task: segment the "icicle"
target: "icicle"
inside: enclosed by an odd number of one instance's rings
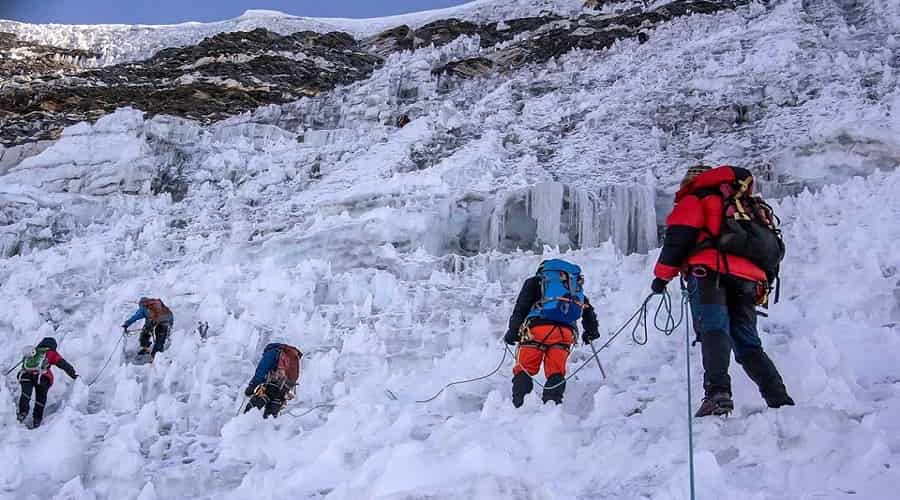
[[[563,184],[552,182],[537,184],[532,190],[529,197],[530,203],[528,214],[537,221],[537,240],[542,244],[559,246],[560,234],[560,227],[562,212],[564,188]]]

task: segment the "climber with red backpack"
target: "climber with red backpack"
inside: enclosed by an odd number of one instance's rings
[[[21,393],[18,404],[17,417],[18,422],[24,422],[29,410],[29,404],[33,391],[35,398],[32,420],[32,428],[36,428],[41,425],[48,392],[53,383],[54,377],[50,367],[57,366],[74,380],[78,378],[76,371],[56,350],[58,345],[54,337],[46,337],[36,346],[26,352],[20,364],[21,368],[17,377],[21,387]]]
[[[281,343],[270,343],[265,347],[263,355],[257,366],[256,370],[245,391],[245,396],[250,399],[244,410],[245,414],[252,408],[262,409],[264,418],[271,416],[276,418],[287,402],[294,398],[295,390],[300,374],[300,361],[303,355],[299,349],[290,345]]]
[[[133,315],[122,324],[122,328],[126,331],[136,321],[143,319],[144,323],[139,338],[140,349],[139,354],[148,355],[155,359],[156,354],[165,350],[166,341],[174,323],[174,316],[171,310],[164,304],[162,300],[157,298],[141,297],[138,304],[138,308]]]
[[[526,279],[519,294],[503,340],[510,345],[519,344],[512,379],[512,403],[517,408],[523,405],[525,396],[533,390],[533,378],[543,365],[546,382],[542,397],[544,403],[551,401],[561,405],[565,389],[566,364],[577,332],[577,320],[582,319],[584,330],[582,340],[587,344],[600,337],[597,318],[583,289],[583,276],[579,266],[560,259],[552,259],[541,262],[535,276]]]
[[[784,244],[777,226],[778,220],[771,208],[759,195],[753,193],[753,177],[747,169],[729,166],[712,167],[698,165],[689,168],[675,197],[675,206],[667,218],[665,240],[654,271],[655,277],[651,285],[653,293],[663,293],[668,283],[680,273],[686,283],[697,341],[701,342],[705,397],[695,416],[722,415],[733,411],[731,380],[728,372],[732,349],[736,360],[755,384],[770,408],[795,405],[775,365],[763,349],[757,329],[757,306],[767,307],[773,282],[778,279],[779,267],[784,254]]]

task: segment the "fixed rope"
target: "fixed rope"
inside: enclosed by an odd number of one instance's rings
[[[298,414],[293,413],[290,409],[284,413],[296,418],[302,417],[320,408],[334,407],[337,405],[334,403],[321,403],[316,405],[315,405],[302,413]]]
[[[689,434],[688,438],[689,454],[690,488],[690,496],[691,500],[695,500],[695,482],[694,459],[693,432],[693,420],[691,378],[691,358],[690,353],[691,347],[689,322],[684,320],[685,330],[686,362],[687,386],[688,430]],[[689,295],[686,289],[683,287],[682,312],[682,321],[689,312]]]
[[[128,336],[132,335],[140,330],[126,330],[120,335],[118,340],[111,351],[101,369],[87,385],[91,387],[99,380],[105,370],[108,366],[118,347],[124,339]]]
[[[509,350],[507,346],[501,359],[496,368],[489,373],[480,377],[452,382],[446,385],[431,397],[423,400],[416,400],[415,403],[429,403],[438,397],[447,389],[455,385],[459,385],[473,382],[489,378],[498,372],[502,368]]]
[[[599,353],[605,349],[633,322],[632,337],[637,339],[638,329],[643,328],[644,332],[644,339],[646,339],[648,331],[647,322],[647,306],[654,295],[652,294],[646,297],[640,306],[622,326],[618,328],[604,344],[598,349],[591,344],[593,354],[561,381],[551,385],[545,385],[536,380],[534,376],[524,371],[533,381],[537,385],[545,390],[551,390],[561,386],[575,376],[589,364],[596,360],[603,376],[606,376],[599,359]],[[428,403],[434,400],[450,387],[487,379],[501,370],[508,354],[515,360],[516,356],[508,346],[504,346],[504,351],[500,361],[495,369],[488,373],[479,377],[451,382],[443,387],[439,391],[429,398],[415,401],[417,403]],[[654,326],[658,326],[661,311],[667,311],[670,317],[663,326],[670,328],[665,333],[669,336],[684,318],[682,316],[677,323],[671,317],[671,299],[666,304],[665,299],[657,308],[654,318]],[[388,396],[392,399],[398,399],[391,390],[387,390]],[[642,343],[637,342],[641,345],[645,344],[646,340]],[[668,293],[663,296],[668,298]]]
[[[302,413],[297,414],[290,410],[285,410],[284,413],[293,417],[298,418],[306,415],[318,409],[322,408],[335,407],[336,403],[319,403],[308,409]],[[251,398],[245,395],[242,400],[236,412],[235,417],[239,416],[245,408],[245,406]],[[287,408],[287,403],[282,404],[282,408]],[[269,384],[267,381],[265,384]]]
[[[551,385],[544,385],[540,382],[534,376],[523,370],[531,378],[534,383],[545,390],[552,390],[561,386],[574,377],[595,359],[604,377],[606,377],[599,359],[599,353],[610,346],[614,340],[632,324],[631,335],[635,343],[639,345],[645,345],[648,341],[649,328],[648,327],[649,309],[648,305],[656,294],[649,294],[639,307],[623,325],[618,328],[600,348],[594,348],[593,343],[590,344],[593,352],[588,358],[561,381]],[[683,307],[677,322],[672,313],[672,302],[668,292],[664,292],[654,314],[653,324],[656,329],[668,336],[675,332],[685,318],[685,312]],[[510,349],[506,345],[505,350],[512,354]],[[664,322],[660,323],[662,317]]]

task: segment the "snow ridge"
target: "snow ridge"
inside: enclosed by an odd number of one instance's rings
[[[186,23],[174,25],[38,25],[0,20],[0,32],[13,33],[23,39],[52,46],[84,50],[102,55],[95,64],[104,65],[146,59],[163,48],[193,45],[210,36],[223,32],[246,31],[262,28],[284,35],[307,30],[323,33],[338,31],[349,33],[356,38],[368,37],[387,29],[405,24],[415,28],[440,19],[458,18],[476,22],[500,21],[504,19],[537,15],[542,12],[553,12],[568,15],[581,10],[581,0],[477,0],[459,6],[401,15],[367,19],[319,18],[293,16],[275,11],[249,10],[237,18],[213,23]]]

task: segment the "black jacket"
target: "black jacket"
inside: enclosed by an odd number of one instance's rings
[[[541,300],[542,296],[541,287],[541,279],[536,275],[525,280],[517,299],[514,310],[509,320],[508,331],[518,331],[526,319],[534,304]],[[593,333],[598,333],[599,326],[594,310],[586,296],[582,316],[582,323],[585,331]],[[536,320],[531,323],[531,326],[543,324],[557,324],[552,322],[540,320]]]

